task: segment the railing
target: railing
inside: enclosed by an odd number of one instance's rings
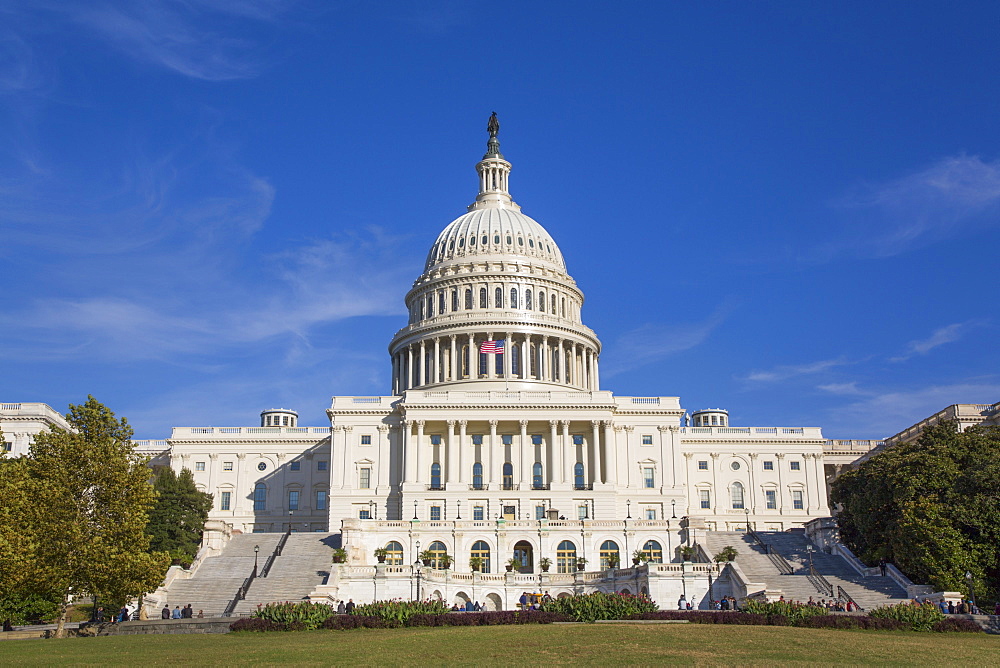
[[[852,603],[855,609],[859,611],[864,611],[864,609],[860,606],[854,600],[843,588],[844,587],[837,585],[837,597],[839,600]]]
[[[486,489],[486,486],[483,484],[476,484],[474,483],[469,485],[469,489],[475,491],[481,491]]]
[[[822,575],[818,572],[812,564],[810,564],[808,578],[810,581],[816,588],[819,593],[834,599],[835,593],[834,586]]]
[[[221,616],[226,617],[232,616],[233,613],[239,602],[245,599],[248,590],[257,576],[257,570],[256,565],[249,577],[245,579],[238,589],[234,597],[227,606]]]
[[[549,490],[551,485],[547,484],[539,483],[537,484],[532,484],[531,487],[532,490]]]
[[[768,545],[765,545],[765,550],[768,557],[782,575],[791,575],[794,573],[794,569],[784,556],[774,551],[772,546]]]
[[[592,483],[588,484],[575,484],[573,488],[575,490],[585,491],[589,491],[593,490],[593,484]]]
[[[259,575],[259,577],[263,578],[267,577],[272,566],[277,557],[281,555],[286,542],[290,534],[290,526],[289,531],[285,532],[281,537],[276,545],[275,549],[265,562],[264,566]]]
[[[427,486],[426,490],[431,491],[445,491],[445,489],[444,485],[438,484],[431,484]]]

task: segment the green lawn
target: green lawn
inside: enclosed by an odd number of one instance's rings
[[[157,635],[0,642],[0,665],[253,665],[290,663],[308,665],[354,664],[373,665],[591,664],[602,665],[682,663],[719,664],[812,663],[927,665],[958,660],[964,665],[988,665],[997,662],[1000,637],[984,635],[824,630],[770,627],[676,624],[636,626],[625,625],[513,626],[458,628],[427,628],[226,635]]]

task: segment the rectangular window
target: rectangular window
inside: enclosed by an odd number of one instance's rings
[[[653,445],[653,436],[648,434],[642,435],[641,440],[641,445]]]
[[[584,436],[582,435],[573,435],[573,444],[576,445],[583,445],[584,443]]]
[[[366,520],[371,519],[371,514],[369,509],[360,509],[359,512],[359,519]]]
[[[765,490],[766,508],[772,510],[777,509],[776,490]]]
[[[441,521],[441,506],[430,506],[430,520],[435,521]]]
[[[299,510],[299,496],[300,492],[296,490],[289,491],[288,504],[288,510]]]
[[[220,510],[227,511],[231,509],[231,492],[226,491],[220,493]]]
[[[707,471],[708,469],[708,464],[707,460],[699,460],[698,463],[698,470]]]
[[[3,446],[4,450],[9,452],[12,451],[13,442],[3,441]]]
[[[700,508],[703,509],[708,509],[711,507],[710,496],[710,490],[699,490]]]
[[[645,520],[656,520],[656,509],[652,508],[646,508],[645,511]]]
[[[545,506],[539,505],[535,507],[535,519],[540,520],[545,518]]]
[[[362,435],[361,438],[361,445],[371,445],[372,443],[371,435]]]
[[[473,520],[478,521],[483,521],[485,514],[485,510],[483,506],[473,506]]]
[[[654,469],[651,467],[644,467],[642,471],[643,477],[644,488],[650,489],[654,488],[655,479],[654,474]]]
[[[790,461],[790,470],[796,471],[800,471],[801,466],[800,462],[796,461],[792,461],[791,463]]]
[[[290,470],[293,471],[299,471],[301,468],[301,462],[299,461],[294,461],[290,462]]]
[[[370,489],[371,469],[366,467],[360,469],[360,476],[359,487],[362,489]]]
[[[503,445],[512,445],[513,441],[513,435],[507,434],[505,434],[501,436]]]
[[[327,491],[323,490],[317,490],[316,493],[316,504],[315,506],[316,510],[325,510],[327,507]]]
[[[793,509],[800,510],[804,509],[803,496],[803,492],[800,490],[793,490],[792,495]]]
[[[774,462],[772,461],[764,461],[763,464],[763,469],[766,470],[774,470]]]
[[[317,463],[317,470],[320,471],[325,471],[327,470],[328,462],[324,460],[319,460]]]
[[[578,508],[578,519],[583,520],[588,519],[588,505],[579,505]]]
[[[434,434],[436,435],[430,435],[430,440],[432,445],[439,445],[442,443],[442,439],[441,435]]]
[[[231,461],[227,461],[223,463],[223,470],[226,471],[232,471],[233,469],[233,462]]]
[[[206,470],[205,463],[206,462],[196,462],[195,465],[195,471],[204,471]]]
[[[476,434],[472,435],[472,443],[475,445],[482,445],[483,443],[484,436],[480,434]]]
[[[542,436],[540,435],[531,435],[531,443],[534,445],[542,445],[543,441]]]

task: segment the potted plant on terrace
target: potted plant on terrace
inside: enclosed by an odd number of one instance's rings
[[[333,563],[346,563],[347,555],[347,551],[343,548],[337,548],[333,550]]]
[[[735,561],[738,555],[737,550],[732,546],[726,546],[714,557],[714,561],[718,563]]]
[[[619,556],[614,553],[608,555],[606,559],[608,565],[608,569],[614,569],[618,567],[619,563]]]
[[[678,549],[683,561],[691,561],[691,560],[695,553],[695,548],[691,546],[682,546]]]
[[[479,556],[472,556],[469,560],[470,567],[473,572],[477,572],[481,571],[483,564],[483,558]]]
[[[516,568],[520,569],[522,565],[520,560],[516,556],[509,559],[506,564],[506,568],[507,572],[512,572]]]
[[[638,549],[633,552],[632,557],[632,561],[633,565],[638,566],[641,562],[648,561],[648,556],[645,552],[640,549]]]
[[[551,561],[548,557],[544,557],[539,561],[539,565],[543,573],[544,572],[548,572],[551,566]]]
[[[576,560],[577,571],[584,571],[587,561],[584,557],[578,557]]]
[[[379,563],[385,563],[388,553],[387,549],[383,548],[376,548],[373,553]]]
[[[439,557],[438,561],[441,568],[446,570],[450,568],[454,559],[446,553]]]
[[[425,567],[429,567],[433,564],[437,556],[436,554],[428,549],[423,551],[419,554],[419,558]]]

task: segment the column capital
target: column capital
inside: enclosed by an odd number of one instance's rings
[[[775,457],[780,460],[782,460],[786,457],[785,453],[775,453]]]
[[[551,429],[555,429],[560,420],[551,419],[548,421]]]
[[[748,455],[751,460],[751,461],[755,461],[759,456],[759,454],[757,453],[749,453],[749,455]]]
[[[467,426],[468,424],[468,420],[462,419],[463,420],[458,420],[458,422],[460,429],[464,430]]]
[[[720,453],[714,452],[712,453],[710,453],[710,455],[713,460],[717,460],[720,456]]]
[[[560,425],[565,428],[564,429],[568,428],[572,421],[570,420],[560,420]]]
[[[417,420],[416,422],[418,429],[423,429],[425,425],[426,421],[424,420]]]
[[[353,431],[353,426],[351,425],[345,425],[340,428],[346,433],[348,434]]]
[[[601,426],[601,420],[593,419],[591,422],[592,427],[596,429],[597,428]]]
[[[519,420],[519,424],[522,429],[526,428],[527,426],[529,421],[525,419],[521,419],[523,420]]]
[[[683,453],[684,457],[689,460],[693,458],[694,454],[695,453],[690,452],[687,452]]]
[[[384,434],[388,432],[389,430],[389,426],[384,424],[378,424],[377,428],[379,432]]]
[[[488,421],[491,428],[491,429],[495,429],[497,426],[499,422],[500,421],[496,419],[492,419]]]
[[[412,428],[413,424],[414,424],[414,420],[405,418],[401,420],[401,424],[403,428],[408,428],[406,429]]]
[[[237,458],[240,460],[244,460],[246,457],[246,453],[242,452],[241,453],[237,453]]]
[[[615,425],[614,421],[610,420],[602,420],[603,426],[606,428],[613,428],[616,426]]]
[[[668,431],[672,431],[677,428],[667,425],[658,425],[657,428],[659,432],[663,433]]]
[[[287,458],[287,454],[285,453],[278,453],[275,455],[278,462],[282,462]]]
[[[452,431],[456,423],[456,420],[452,419],[447,420],[448,429]]]
[[[210,453],[209,456],[210,460],[215,461],[218,459],[218,453]]]
[[[630,433],[634,431],[634,425],[628,424],[627,425],[623,425],[623,428],[625,431]]]

